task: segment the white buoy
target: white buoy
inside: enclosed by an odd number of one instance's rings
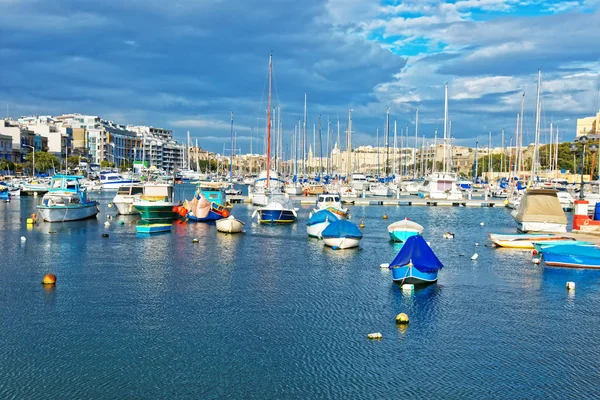
[[[540,264],[540,259],[536,257],[534,257],[533,259],[532,257],[532,262],[535,264]]]
[[[385,269],[389,268],[389,263],[382,263],[381,265],[380,263],[380,267],[381,269]]]
[[[22,241],[20,242],[26,242],[26,240],[27,240],[25,236],[21,236],[20,240]]]
[[[475,247],[478,247],[479,245],[479,243],[475,243]]]
[[[471,260],[476,260],[478,258],[478,254],[476,253],[474,253],[471,258]]]
[[[107,220],[104,224],[105,228],[111,227],[110,226],[110,222],[108,221]]]
[[[566,285],[567,290],[575,290],[575,282],[567,282]]]
[[[382,334],[379,332],[375,332],[377,333],[370,333],[367,335],[369,339],[380,339],[382,338]]]
[[[414,285],[412,284],[404,284],[401,286],[402,290],[407,291],[413,291],[414,289]]]
[[[485,225],[484,222],[480,222],[480,226],[484,226]]]

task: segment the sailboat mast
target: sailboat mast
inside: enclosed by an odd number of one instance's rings
[[[447,133],[448,108],[448,85],[446,82],[445,86],[445,90],[444,121],[444,129],[443,150],[443,172],[446,173],[447,171],[446,149]]]
[[[269,188],[270,172],[270,168],[271,136],[271,107],[272,75],[272,54],[270,54],[269,59],[269,69],[268,80],[269,78],[268,87],[268,97],[267,133],[266,171],[266,188]]]
[[[394,120],[394,140],[393,159],[393,168],[392,175],[395,175],[396,173],[397,157],[397,122],[398,121]]]
[[[319,115],[318,120],[318,129],[319,149],[319,179],[323,173],[322,156],[322,146],[321,127],[321,115]]]
[[[230,184],[232,188],[233,186],[233,181],[232,177],[233,167],[234,144],[234,135],[233,131],[234,121],[234,114],[232,110],[231,115],[231,144],[230,165]]]
[[[377,176],[379,179],[380,175],[380,161],[379,154],[380,156],[379,149],[379,133],[378,128],[377,126],[376,132],[376,136],[377,154]]]
[[[492,161],[491,142],[491,130],[489,130],[488,137],[488,168],[489,172],[487,181],[490,182],[493,178],[493,170]]]
[[[416,179],[417,175],[417,171],[416,154],[418,146],[418,133],[419,111],[417,107],[416,111],[415,124],[415,140],[414,157],[414,161],[415,159],[414,165],[413,178]]]
[[[539,151],[540,129],[540,96],[541,74],[541,70],[538,70],[538,79],[536,101],[536,129],[534,147],[532,166],[532,174],[531,179],[534,180],[537,174],[537,165],[539,157]]]
[[[304,111],[303,116],[304,120],[303,121],[303,149],[302,156],[303,176],[307,175],[306,174],[306,154],[307,148],[306,144],[307,134],[306,130],[307,118],[307,95],[305,91],[304,96]]]
[[[330,176],[330,167],[331,169],[330,160],[330,156],[331,152],[330,145],[330,128],[331,122],[329,117],[328,115],[327,134],[327,142],[326,149],[327,147],[326,159],[326,174]]]
[[[519,152],[518,157],[518,167],[517,174],[520,176],[523,164],[523,156],[522,152],[523,138],[523,131],[524,109],[524,102],[525,92],[523,92],[522,97],[521,107],[520,120],[520,131],[519,135],[518,152]]]
[[[349,183],[351,167],[351,159],[350,161],[351,153],[351,114],[352,110],[348,110],[348,126],[346,138],[347,142],[346,144],[347,160],[347,166],[346,164],[347,172],[346,179]]]
[[[389,167],[389,137],[390,123],[389,119],[390,115],[390,109],[388,106],[386,116],[386,133],[385,138],[386,154],[385,175],[387,178],[390,174]]]

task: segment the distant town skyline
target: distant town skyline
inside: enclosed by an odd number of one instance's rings
[[[230,111],[234,111],[237,146],[244,153],[249,151],[250,131],[253,127],[253,153],[261,151],[265,120],[268,56],[272,50],[274,63],[274,105],[281,105],[285,147],[290,146],[295,124],[302,119],[305,91],[308,99],[308,137],[321,114],[323,130],[329,117],[337,134],[337,117],[344,135],[348,109],[353,109],[353,142],[357,145],[375,145],[376,129],[383,135],[387,108],[401,131],[407,124],[411,138],[415,134],[415,110],[419,108],[419,135],[433,140],[435,128],[443,136],[444,84],[449,84],[449,112],[455,144],[473,147],[476,139],[486,144],[491,129],[493,143],[499,146],[502,127],[507,141],[514,133],[522,95],[525,91],[524,143],[533,142],[537,71],[542,69],[541,124],[545,130],[551,122],[560,129],[562,142],[575,138],[577,119],[596,115],[599,107],[600,50],[592,30],[600,16],[598,0],[550,1],[528,0],[464,0],[441,2],[436,0],[382,1],[347,0],[307,1],[248,0],[243,2],[130,0],[96,2],[23,0],[5,2],[0,20],[0,113],[16,118],[29,115],[57,115],[74,112],[101,116],[118,124],[147,125],[173,130],[174,137],[185,144],[187,131],[205,149],[219,153],[230,140]]]

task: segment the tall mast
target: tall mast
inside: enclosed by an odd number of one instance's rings
[[[234,132],[233,128],[234,124],[234,114],[232,110],[231,115],[231,144],[230,165],[230,184],[232,188],[233,186],[233,181],[232,177],[233,167],[234,144]]]
[[[305,91],[304,96],[304,108],[303,119],[304,117],[303,124],[303,150],[302,154],[303,164],[302,162],[303,168],[303,176],[306,175],[306,154],[307,149],[306,142],[307,136],[306,132],[307,116],[307,95]]]
[[[443,172],[446,173],[447,171],[446,151],[447,135],[447,131],[448,109],[448,85],[446,82],[445,86],[445,90],[444,121],[444,129],[443,150]]]
[[[385,138],[386,154],[385,175],[387,177],[390,175],[389,170],[389,133],[390,123],[389,119],[390,115],[390,109],[388,106],[386,116],[386,133]]]
[[[490,182],[493,178],[492,179],[493,173],[492,159],[491,146],[491,130],[489,130],[488,137],[488,168],[489,172],[487,181]]]
[[[436,164],[437,142],[437,127],[434,131],[434,147],[432,163],[432,173],[435,172],[436,168]]]
[[[540,97],[541,75],[541,70],[538,70],[538,81],[537,85],[536,106],[536,124],[535,129],[536,129],[533,155],[531,180],[535,180],[537,173],[537,165],[539,157],[539,151],[540,129]]]
[[[271,99],[272,81],[272,53],[269,57],[268,92],[268,97],[267,133],[266,172],[266,188],[269,189],[270,171],[270,161],[271,145]]]
[[[505,153],[504,155],[505,149],[505,141],[504,136],[505,130],[503,127],[501,134],[501,146],[502,150],[501,154],[500,171],[500,177],[502,173],[504,168],[504,159]]]
[[[418,145],[418,126],[419,118],[418,120],[419,111],[417,107],[416,111],[415,128],[415,140],[414,161],[415,159],[414,165],[414,169],[413,178],[416,179],[417,175],[417,170],[416,153]]]
[[[321,115],[319,115],[318,120],[318,129],[319,149],[319,177],[320,179],[323,172],[322,159],[322,147],[321,128]]]
[[[397,123],[395,119],[394,121],[394,142],[393,161],[393,168],[392,175],[395,175],[396,173],[397,153]]]
[[[350,178],[351,164],[350,156],[351,158],[351,114],[352,110],[348,110],[348,126],[346,139],[347,139],[346,147],[347,157],[347,165],[346,167],[347,171],[346,178],[348,182]]]
[[[380,163],[379,140],[379,131],[377,126],[376,132],[376,136],[377,154],[377,176],[379,179],[380,173]]]
[[[521,106],[520,119],[519,124],[520,122],[520,129],[518,143],[518,167],[517,174],[520,175],[523,162],[522,158],[523,158],[522,150],[523,140],[523,131],[524,109],[524,102],[525,92],[523,92]]]
[[[329,117],[328,115],[327,132],[327,143],[326,147],[327,151],[326,156],[326,175],[330,175],[330,167],[331,169],[330,162],[330,156],[331,152],[330,145],[330,128],[331,122]]]

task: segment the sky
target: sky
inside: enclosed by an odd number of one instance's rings
[[[238,150],[249,152],[252,132],[253,153],[263,152],[269,54],[273,55],[273,105],[280,105],[285,151],[289,154],[295,125],[302,117],[306,92],[309,139],[320,114],[324,144],[328,118],[335,132],[339,117],[343,137],[347,124],[348,109],[352,111],[354,145],[375,145],[378,127],[382,146],[388,107],[392,126],[396,120],[399,137],[408,124],[409,144],[414,144],[416,110],[419,110],[418,136],[432,142],[436,128],[441,139],[444,128],[444,85],[448,82],[452,143],[474,147],[476,141],[486,144],[491,130],[493,145],[500,146],[503,127],[507,145],[514,134],[523,91],[525,95],[524,142],[534,141],[537,75],[541,69],[541,140],[545,142],[551,121],[563,142],[574,138],[577,118],[594,115],[599,108],[600,62],[597,27],[600,16],[600,0],[454,0],[450,1],[288,0],[105,0],[96,2],[76,0],[0,0],[0,116],[53,115],[75,112],[99,116],[122,124],[141,124],[173,129],[176,138],[185,142],[186,132],[205,149],[222,153],[225,145],[229,150],[232,110]]]

